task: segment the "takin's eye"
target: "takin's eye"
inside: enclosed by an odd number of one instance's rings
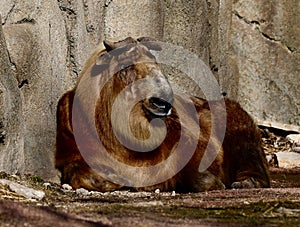
[[[118,67],[117,70],[119,71],[128,70],[126,69],[130,68],[131,65],[129,65],[125,63],[119,63],[117,67]]]

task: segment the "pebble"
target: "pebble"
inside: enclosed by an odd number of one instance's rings
[[[42,185],[46,188],[51,187],[51,184],[47,182]]]
[[[17,180],[19,180],[21,178],[17,175],[14,174],[10,176],[14,178]]]
[[[293,147],[292,151],[293,150],[295,152],[300,153],[300,147]]]
[[[300,146],[300,134],[291,134],[285,137],[289,140],[289,141],[293,143],[297,146]]]
[[[161,193],[160,192],[160,189],[156,189],[155,192],[157,194]]]
[[[175,190],[174,192],[173,190],[171,196],[175,196],[176,194]]]
[[[103,195],[104,193],[96,191],[89,191],[89,195]]]
[[[76,189],[76,194],[84,196],[88,196],[89,195],[89,191],[83,188],[78,188],[80,189]]]
[[[31,188],[27,187],[12,181],[4,179],[0,179],[0,183],[3,185],[8,185],[8,186],[10,189],[12,191],[29,199],[37,199],[39,200],[44,198],[45,194],[44,192],[39,190],[35,190]]]
[[[279,207],[279,208],[275,210],[275,214],[276,213],[280,214],[277,216],[288,217],[292,217],[299,218],[300,213],[300,209],[294,209],[282,207]]]
[[[151,201],[147,202],[143,202],[135,203],[134,206],[140,207],[144,207],[159,206],[164,206],[163,202],[159,201]]]
[[[291,168],[298,167],[300,166],[300,154],[295,152],[278,152],[276,153],[279,164],[279,167],[287,168]]]
[[[72,186],[71,186],[68,184],[64,184],[63,183],[62,188],[69,191],[73,189]]]

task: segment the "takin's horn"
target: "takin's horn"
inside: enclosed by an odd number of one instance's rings
[[[133,44],[137,43],[137,41],[131,37],[129,37],[125,39],[117,42],[113,42],[108,40],[103,41],[103,43],[107,51],[108,52],[115,49],[119,48],[123,46],[125,46],[129,44]]]

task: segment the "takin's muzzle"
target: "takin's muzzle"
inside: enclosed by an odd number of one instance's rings
[[[150,112],[150,114],[154,115],[154,117],[164,117],[171,114],[172,104],[169,102],[161,98],[157,97],[150,97],[146,102],[148,103],[146,109],[146,110]]]

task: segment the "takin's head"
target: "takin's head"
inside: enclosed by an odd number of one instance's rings
[[[106,50],[93,67],[90,75],[95,76],[101,73],[108,72],[109,75],[113,75],[111,78],[111,85],[105,89],[106,99],[108,94],[114,100],[118,95],[122,94],[122,99],[124,103],[130,103],[137,101],[141,104],[146,115],[151,118],[164,117],[170,114],[171,112],[173,101],[173,92],[169,82],[162,72],[158,64],[154,55],[149,50],[162,50],[158,44],[158,43],[149,38],[140,38],[136,40],[130,37],[118,42],[103,41]]]

